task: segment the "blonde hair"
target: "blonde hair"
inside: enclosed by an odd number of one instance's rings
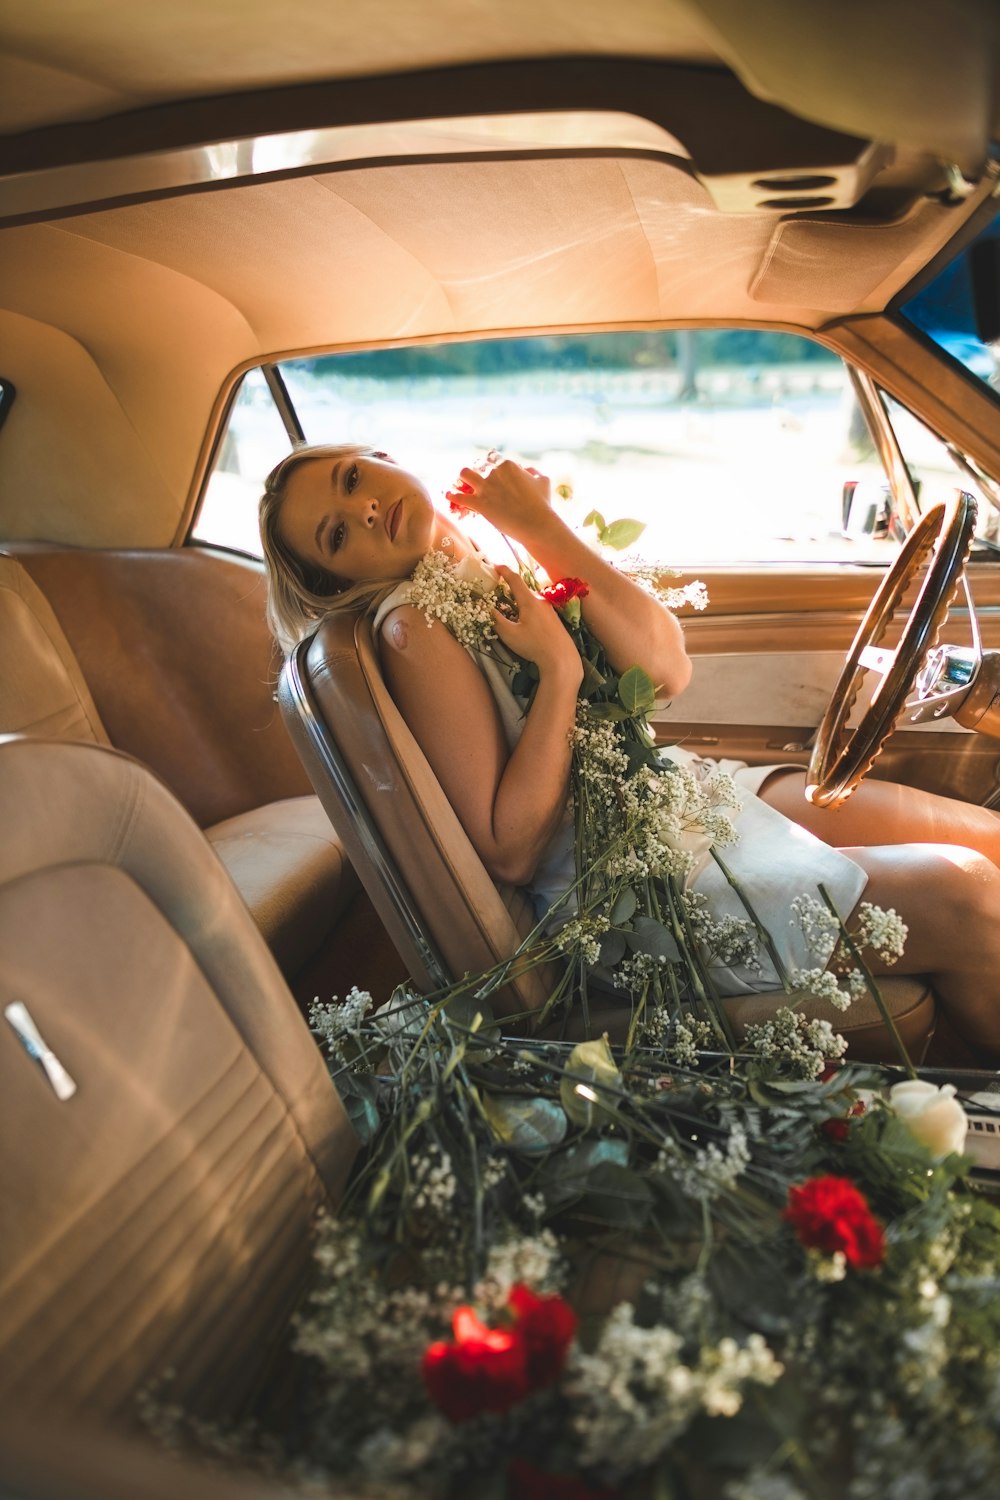
[[[387,457],[382,453],[361,444],[300,446],[278,463],[265,480],[265,489],[259,503],[259,526],[268,585],[266,614],[269,626],[284,654],[288,656],[298,643],[312,633],[319,621],[330,612],[376,607],[402,580],[383,580],[343,584],[335,575],[317,564],[299,558],[281,537],[278,527],[289,478],[303,463],[316,459],[336,460],[361,456]]]

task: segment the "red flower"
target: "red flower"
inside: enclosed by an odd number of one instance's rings
[[[585,598],[590,593],[589,586],[585,581],[578,578],[567,577],[559,580],[542,590],[541,597],[556,608],[562,608],[572,600]]]
[[[508,1469],[508,1500],[614,1500],[617,1493],[603,1488],[593,1489],[576,1477],[547,1473],[522,1460],[515,1459],[510,1462]]]
[[[452,1316],[454,1342],[435,1341],[425,1352],[422,1363],[423,1379],[432,1399],[452,1422],[460,1422],[485,1412],[504,1412],[531,1392],[558,1380],[577,1326],[576,1315],[560,1296],[539,1296],[524,1284],[517,1284],[510,1292],[507,1305],[514,1318],[510,1328],[492,1329],[482,1323],[470,1306],[460,1306]]]
[[[874,1217],[864,1196],[850,1180],[831,1175],[809,1179],[801,1185],[790,1188],[784,1216],[793,1226],[802,1245],[829,1254],[842,1253],[850,1265],[859,1269],[869,1269],[878,1266],[884,1260],[885,1246],[883,1228]]]
[[[846,1116],[830,1118],[820,1124],[820,1129],[832,1140],[841,1142],[848,1138],[849,1130],[849,1119],[865,1113],[865,1104],[863,1100],[857,1100],[851,1107]]]
[[[524,1397],[531,1388],[527,1370],[525,1344],[516,1331],[490,1329],[481,1322],[470,1307],[460,1306],[453,1315],[454,1343],[436,1342],[425,1351],[422,1364],[423,1379],[433,1400],[451,1421],[457,1423],[486,1412],[504,1412]]]
[[[577,1324],[576,1314],[566,1301],[558,1295],[540,1296],[523,1283],[512,1287],[507,1303],[516,1318],[515,1330],[524,1343],[528,1373],[532,1388],[536,1389],[556,1381],[562,1371],[568,1349],[575,1335]]]

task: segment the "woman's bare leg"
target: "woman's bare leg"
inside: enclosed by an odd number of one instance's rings
[[[1000,867],[1000,814],[984,808],[917,789],[885,781],[867,779],[839,809],[816,808],[804,798],[805,773],[792,770],[774,773],[762,786],[761,799],[833,847],[898,845],[912,843],[957,845],[977,851]]]
[[[869,878],[861,900],[896,910],[909,929],[903,957],[891,967],[872,961],[874,974],[927,974],[954,1029],[981,1054],[984,1064],[1000,1064],[1000,869],[976,850],[947,845],[909,844],[875,848],[848,847],[843,851],[865,869]]]

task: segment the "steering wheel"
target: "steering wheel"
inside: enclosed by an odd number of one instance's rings
[[[959,492],[953,501],[932,506],[912,528],[865,614],[817,732],[806,780],[806,799],[817,806],[836,807],[844,802],[867,774],[892,730],[928,653],[936,646],[939,632],[959,585],[972,542],[976,518],[976,502],[970,494]],[[904,595],[929,553],[932,559],[894,650],[879,645]],[[874,669],[882,677],[852,735],[845,728],[865,672]],[[913,718],[940,717],[945,709],[937,705],[932,714],[916,712]]]

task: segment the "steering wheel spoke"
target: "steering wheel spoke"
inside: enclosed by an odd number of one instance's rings
[[[806,798],[818,806],[836,807],[848,798],[868,772],[905,708],[910,722],[940,718],[964,702],[979,660],[978,630],[974,627],[973,667],[967,677],[957,656],[934,664],[945,673],[947,680],[925,678],[933,650],[962,576],[972,542],[976,518],[976,503],[971,495],[960,491],[951,503],[933,506],[912,528],[865,614],[817,733],[807,775]],[[880,643],[901,600],[927,558],[927,571],[894,649],[884,648]],[[878,672],[880,681],[852,734],[848,732],[848,721],[864,670]],[[916,698],[908,698],[916,682]],[[917,708],[926,702],[929,712]],[[917,673],[924,677],[923,691]]]

